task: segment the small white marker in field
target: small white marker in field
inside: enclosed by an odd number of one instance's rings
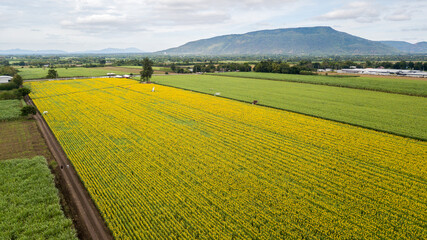
[[[222,93],[218,92],[214,94],[214,96],[218,96]]]
[[[43,115],[48,114],[48,111],[45,111],[42,113]]]
[[[156,91],[155,90],[155,87],[153,87],[151,91],[152,92]]]

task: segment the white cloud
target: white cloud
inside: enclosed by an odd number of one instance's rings
[[[373,4],[366,2],[353,2],[346,5],[339,9],[334,10],[320,16],[316,17],[317,20],[325,21],[338,20],[353,20],[364,23],[369,23],[374,22],[379,20],[380,12],[378,11],[378,7]]]
[[[411,14],[408,10],[404,9],[399,9],[401,10],[394,11],[394,12],[390,14],[385,17],[385,20],[396,21],[406,21],[411,20]]]
[[[245,21],[254,22],[267,11],[276,11],[289,6],[289,4],[293,4],[297,0],[248,0],[238,1],[218,0],[214,2],[206,0],[147,0],[143,1],[131,0],[68,0],[67,3],[69,9],[59,22],[63,28],[93,34],[102,34],[109,31],[113,32],[122,31],[155,31],[159,28],[163,28],[168,26],[175,31],[181,29],[198,29],[205,26],[208,27],[224,24],[232,25],[234,20],[241,21],[235,15],[251,13],[254,16],[250,19],[245,19]]]
[[[80,50],[113,47],[136,47],[150,52],[180,45],[190,41],[227,34],[241,33],[268,28],[298,27],[323,25],[336,26],[338,30],[373,40],[398,40],[404,37],[410,38],[414,41],[422,41],[427,39],[425,28],[426,15],[423,9],[427,8],[425,0],[405,0],[404,4],[397,0],[357,0],[353,1],[335,0],[322,1],[310,0],[244,0],[240,1],[218,0],[214,1],[202,0],[42,0],[16,0],[12,1],[0,0],[0,27],[2,35],[8,36],[6,44],[4,38],[0,49],[14,48]]]

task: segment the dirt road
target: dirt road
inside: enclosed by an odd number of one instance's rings
[[[77,211],[79,222],[80,220],[79,226],[85,228],[84,238],[99,240],[106,240],[113,239],[112,235],[101,216],[99,212],[79,178],[76,172],[56,138],[44,119],[38,112],[34,117],[47,143],[49,148],[61,169],[62,179],[63,179],[70,196],[72,202]],[[35,106],[30,98],[26,97],[27,104]]]

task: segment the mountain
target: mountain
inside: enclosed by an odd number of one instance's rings
[[[107,49],[97,50],[91,50],[76,52],[69,52],[58,50],[28,50],[16,49],[4,50],[0,50],[0,55],[53,55],[74,54],[116,54],[137,53],[145,53],[141,50],[136,48],[128,48],[124,49],[114,48],[105,48]]]
[[[342,32],[337,31],[330,27],[305,27],[301,28],[292,28],[256,31],[243,34],[237,34],[220,36],[212,38],[189,42],[179,47],[173,48],[158,52],[159,53],[175,55],[183,54],[204,55],[259,54],[310,55],[375,55],[398,54],[398,50],[379,42],[372,41],[358,37]]]
[[[400,51],[407,53],[427,53],[427,42],[419,42],[415,44],[413,44],[403,41],[379,41],[384,44],[395,48],[399,50]]]

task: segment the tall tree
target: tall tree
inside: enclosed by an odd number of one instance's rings
[[[12,82],[14,82],[18,87],[22,85],[23,81],[22,77],[18,74],[15,74],[13,78],[12,77]]]
[[[154,72],[152,67],[153,63],[147,56],[146,58],[144,58],[142,62],[142,66],[143,70],[140,72],[141,76],[141,82],[148,82],[150,79],[153,73]]]
[[[52,69],[51,67],[48,71],[48,76],[47,74],[46,78],[58,78],[58,75],[56,70],[52,67]]]

